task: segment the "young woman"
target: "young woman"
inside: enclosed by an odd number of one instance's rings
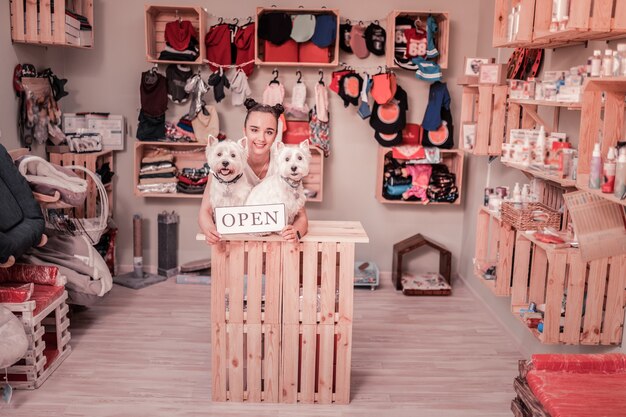
[[[271,147],[278,135],[278,119],[284,110],[282,105],[270,106],[257,103],[251,99],[247,99],[244,105],[248,108],[244,124],[244,134],[247,138],[248,156],[248,165],[245,169],[244,173],[252,186],[258,185],[272,170]],[[213,208],[210,203],[209,194],[212,177],[210,176],[204,193],[199,214],[199,226],[205,235],[207,244],[212,245],[218,243],[221,238],[216,228],[213,217]],[[308,220],[305,208],[302,208],[296,216],[292,225],[287,225],[280,233],[283,238],[290,242],[296,242],[308,232]]]

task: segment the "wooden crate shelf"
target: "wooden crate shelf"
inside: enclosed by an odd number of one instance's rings
[[[456,185],[458,189],[459,196],[454,203],[440,202],[431,202],[425,206],[440,205],[457,206],[461,204],[462,194],[462,186],[464,159],[464,155],[463,151],[457,149],[447,150],[440,150],[442,158],[442,164],[446,165],[451,173],[456,174]],[[420,201],[389,200],[383,197],[384,161],[385,157],[392,149],[379,146],[378,154],[377,177],[375,196],[380,203],[419,206],[425,205]]]
[[[512,274],[515,237],[517,232],[508,224],[502,221],[499,216],[491,212],[485,207],[481,207],[478,214],[475,253],[475,275],[482,282],[497,296],[509,296],[511,289],[511,280]],[[486,263],[493,263],[496,267],[496,276],[495,280],[488,280],[483,277],[476,267]]]
[[[11,36],[13,42],[33,44],[66,46],[80,48],[93,48],[94,27],[93,0],[76,0],[72,1],[60,0],[54,0],[54,10],[49,0],[31,0],[27,1],[19,0],[10,0]],[[66,9],[87,18],[92,28],[90,32],[91,40],[88,46],[70,43],[66,34]]]
[[[325,67],[334,67],[339,65],[339,43],[336,37],[334,42],[328,48],[328,59],[323,62],[300,62],[300,60],[294,62],[280,61],[271,61],[266,59],[265,54],[265,41],[259,38],[258,33],[259,28],[257,23],[255,26],[255,64],[259,65],[278,66],[312,67],[316,68]],[[269,8],[261,7],[257,7],[256,12],[256,22],[260,22],[259,18],[266,13],[279,12],[284,12],[291,16],[300,14],[327,15],[329,14],[334,16],[336,20],[336,29],[337,37],[339,34],[339,26],[340,22],[339,9],[315,8],[310,9],[304,8],[279,8],[273,7]]]
[[[463,86],[461,118],[461,126],[472,124],[476,125],[475,134],[475,142],[473,148],[465,147],[466,143],[463,137],[461,141],[464,151],[476,155],[500,155],[505,133],[506,105],[508,88],[505,84],[501,86],[483,85],[477,86]]]
[[[582,102],[565,102],[545,100],[535,100],[517,99],[513,99],[509,98],[508,102],[513,104],[535,106],[539,106],[554,107],[565,108],[569,110],[576,110],[580,111],[582,106]]]
[[[533,177],[538,178],[555,183],[562,187],[567,188],[576,188],[576,181],[568,178],[563,178],[557,173],[553,173],[549,171],[544,171],[521,165],[510,162],[502,162],[505,166],[519,170]]]
[[[533,24],[535,12],[535,4],[536,0],[495,0],[493,35],[493,48],[508,47],[521,47],[531,42],[533,34]],[[519,30],[516,38],[510,42],[508,39],[508,16],[512,8],[520,4],[521,10],[519,24]]]
[[[205,57],[205,51],[204,38],[206,31],[206,26],[207,12],[201,7],[195,6],[153,5],[145,4],[145,26],[146,58],[148,62],[154,63],[167,64],[172,63],[190,65],[199,65],[204,63]],[[167,23],[178,19],[190,21],[197,32],[199,45],[199,56],[194,62],[184,61],[159,60],[159,56],[166,46],[165,37],[165,27]]]
[[[515,263],[511,296],[511,312],[518,317],[520,309],[527,308],[530,302],[545,306],[543,322],[545,327],[541,333],[534,329],[529,329],[542,343],[549,344],[593,345],[617,345],[621,343],[622,337],[625,304],[624,300],[626,271],[626,255],[583,262],[579,250],[571,248],[560,248],[537,241],[530,233],[518,233],[515,249]]]
[[[440,54],[436,61],[442,69],[447,69],[449,60],[449,48],[450,26],[449,12],[409,10],[392,10],[387,17],[386,59],[388,68],[399,68],[394,61],[395,39],[395,21],[398,16],[408,16],[412,18],[420,18],[424,21],[431,15],[435,18],[438,25],[438,37],[436,41],[437,48]]]
[[[288,243],[278,236],[258,237],[247,235],[230,236],[212,248],[211,325],[212,401],[242,402],[346,404],[350,402],[350,381],[353,311],[354,252],[356,243],[367,243],[369,239],[359,222],[336,222],[310,221],[308,234],[298,243]],[[197,239],[205,239],[201,234]]]

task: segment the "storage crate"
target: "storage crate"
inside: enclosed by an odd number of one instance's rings
[[[493,34],[493,48],[507,47],[509,48],[520,47],[524,47],[532,41],[533,33],[533,26],[535,10],[535,0],[495,0]],[[513,7],[520,5],[521,11],[519,21],[519,29],[516,38],[510,41],[508,38],[508,17]]]
[[[273,7],[269,8],[261,7],[257,7],[256,13],[255,38],[255,64],[260,65],[285,66],[310,67],[336,67],[339,63],[339,43],[337,37],[339,34],[339,26],[340,22],[339,9],[318,8],[314,9],[300,8],[279,8]],[[329,14],[334,16],[336,20],[336,36],[334,41],[328,48],[328,54],[327,59],[317,62],[307,58],[291,61],[277,61],[266,58],[265,41],[259,38],[258,33],[259,27],[258,23],[261,16],[267,13],[271,13],[275,12],[283,12],[291,16],[300,14],[327,15]],[[299,47],[305,44],[297,44],[298,48],[303,49]],[[320,52],[318,47],[317,53]]]
[[[503,221],[509,224],[518,231],[535,230],[541,230],[544,228],[552,228],[559,230],[561,226],[561,217],[560,213],[541,203],[522,203],[520,207],[515,207],[515,203],[504,201],[501,206],[501,216]]]
[[[94,18],[93,11],[93,0],[57,0],[53,1],[47,0],[10,0],[11,34],[13,42],[69,46],[74,47],[91,48],[93,44]],[[87,18],[92,28],[89,34],[91,38],[88,46],[77,45],[69,42],[66,35],[66,9]]]
[[[478,214],[474,265],[475,267],[475,275],[497,296],[510,296],[516,231],[511,225],[506,223],[497,215],[491,212],[485,207],[481,207]],[[496,266],[496,275],[494,280],[488,280],[481,274],[482,270],[490,266]]]
[[[168,6],[153,5],[145,4],[145,28],[146,50],[146,58],[148,62],[168,64],[173,63],[190,65],[191,64],[203,64],[205,57],[205,50],[204,37],[206,33],[206,23],[207,13],[202,7]],[[168,22],[179,20],[189,20],[197,31],[199,46],[199,56],[194,62],[182,61],[159,60],[159,56],[166,46],[165,37],[165,27]]]
[[[582,261],[579,250],[571,248],[561,249],[535,240],[532,235],[525,233],[518,233],[515,250],[515,263],[511,296],[512,312],[519,317],[520,309],[526,309],[532,301],[538,306],[545,304],[543,320],[543,332],[533,329],[528,329],[543,343],[549,344],[596,345],[617,345],[621,343],[624,317],[626,277],[626,255],[600,259],[589,262]]]
[[[212,248],[211,320],[212,326],[212,397],[214,401],[308,403],[348,403],[350,398],[350,377],[353,309],[354,243],[366,243],[368,239],[359,222],[336,222],[310,221],[308,234],[298,243],[288,243],[278,236],[256,237],[245,235],[233,235]],[[244,287],[243,274],[247,274],[247,283]]]
[[[462,98],[461,125],[472,124],[476,124],[475,139],[474,147],[466,147],[465,131],[461,140],[462,145],[460,145],[465,151],[477,155],[500,155],[505,134],[505,127],[508,86],[482,86],[464,86]]]

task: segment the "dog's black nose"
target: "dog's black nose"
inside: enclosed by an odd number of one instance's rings
[[[222,163],[223,167],[227,167],[229,165],[229,161],[223,161]]]
[[[292,166],[291,168],[292,172],[296,172],[297,168],[296,166]]]

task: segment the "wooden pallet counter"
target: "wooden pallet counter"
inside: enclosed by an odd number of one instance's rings
[[[298,243],[288,243],[277,235],[262,237],[247,235],[231,235],[212,248],[211,326],[212,363],[212,401],[347,404],[350,400],[350,379],[353,311],[354,243],[368,243],[369,239],[359,222],[327,221],[310,221],[308,234]]]

